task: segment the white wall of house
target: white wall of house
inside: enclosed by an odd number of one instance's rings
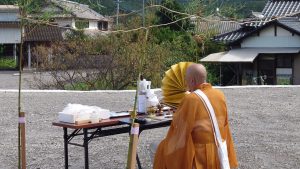
[[[89,28],[87,29],[98,29],[98,22],[96,21],[90,20],[89,23]]]
[[[274,33],[275,29],[274,26],[269,26],[271,27],[268,27],[264,29],[259,32],[260,35],[258,36],[265,37],[274,37]]]
[[[300,47],[300,36],[295,34],[294,35],[289,31],[277,26],[277,36],[275,36],[275,27],[276,26],[272,25],[268,27],[259,32],[259,35],[255,34],[254,35],[247,38],[241,43],[241,47],[243,48],[250,47]]]
[[[75,22],[76,22],[74,18],[72,18],[72,25],[71,23],[72,28],[76,29],[76,27]]]
[[[292,36],[293,37],[291,32],[287,30],[282,28],[282,27],[277,26],[277,36],[279,37],[283,36],[281,37],[291,37]]]
[[[19,17],[18,8],[13,9],[7,8],[5,11],[5,9],[0,11],[0,20],[4,22],[9,22],[9,24],[6,24],[2,23],[0,27],[0,43],[3,44],[11,44],[20,43],[21,41],[21,31],[17,24],[13,23],[17,21]]]
[[[0,43],[3,44],[10,44],[21,43],[21,33],[20,28],[14,27],[0,27]]]
[[[294,71],[293,69],[294,75],[293,84],[296,85],[300,85],[300,54],[299,54],[295,57],[294,58]]]
[[[112,30],[112,22],[108,22],[108,30]]]
[[[12,11],[8,12],[0,11],[0,15],[1,21],[17,21],[19,17],[19,14],[17,9],[16,11]]]

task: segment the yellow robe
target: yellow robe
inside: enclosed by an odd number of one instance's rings
[[[220,169],[217,151],[212,130],[212,125],[208,113],[199,97],[194,92],[185,96],[181,102],[176,112],[173,117],[173,120],[166,137],[159,145],[156,152],[153,169]],[[226,139],[229,159],[231,168],[234,168],[238,166],[237,160],[231,133],[229,127],[226,103],[224,94],[219,90],[213,89],[211,85],[206,83],[198,86],[208,97],[214,109],[218,122],[221,134],[223,139]]]

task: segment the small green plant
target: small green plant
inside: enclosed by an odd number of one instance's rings
[[[91,90],[88,84],[81,82],[80,83],[72,84],[74,85],[68,84],[67,84],[63,87],[67,90],[81,90],[86,91],[87,90]]]
[[[0,59],[0,69],[12,69],[16,68],[16,60],[15,59],[1,58]]]
[[[291,81],[290,78],[284,77],[280,77],[278,78],[277,76],[277,85],[291,85]]]

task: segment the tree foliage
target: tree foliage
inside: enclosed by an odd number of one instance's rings
[[[167,26],[172,30],[177,31],[182,31],[189,30],[187,29],[191,26],[188,19],[180,20],[181,19],[184,17],[182,14],[175,13],[171,11],[169,11],[163,8],[162,8],[156,12],[156,14],[159,19],[159,24],[165,24],[170,23],[176,21],[178,21],[174,23]],[[165,7],[174,11],[180,12],[184,12],[182,7],[179,3],[174,0],[162,0],[161,3],[161,5]]]
[[[163,57],[168,55],[166,50],[162,47],[156,44],[145,42],[145,31],[138,31],[140,32],[111,34],[107,36],[101,36],[92,39],[88,38],[84,39],[71,38],[67,41],[63,42],[58,42],[52,45],[51,50],[51,54],[49,57],[49,48],[46,46],[40,46],[35,49],[35,56],[39,57],[38,65],[36,66],[40,72],[48,73],[53,77],[51,83],[48,82],[43,84],[43,79],[37,79],[38,85],[42,88],[78,89],[82,90],[109,89],[126,89],[134,85],[140,71],[145,78],[152,80],[154,88],[160,86],[161,70],[164,70]]]
[[[106,36],[100,36],[92,38],[85,36],[81,31],[74,31],[67,36],[68,40],[61,42],[53,43],[50,49],[48,46],[40,46],[35,48],[35,54],[38,71],[51,75],[51,80],[46,83],[42,76],[36,76],[37,85],[42,88],[78,89],[83,90],[108,89],[127,89],[132,87],[139,73],[142,73],[145,78],[151,80],[153,87],[160,87],[164,72],[174,64],[183,61],[199,62],[199,60],[206,53],[212,50],[217,46],[210,42],[210,37],[203,36],[200,41],[190,32],[177,25],[176,28],[169,26],[155,28],[124,33],[113,33]],[[141,26],[141,16],[133,16],[125,19],[120,25],[120,29],[131,29]],[[148,13],[146,17],[147,25],[155,24],[157,20],[155,13]],[[215,81],[214,76],[210,76],[210,83]],[[171,10],[176,10],[170,6]],[[172,7],[176,8],[176,5]]]
[[[35,48],[36,66],[40,72],[52,75],[51,82],[44,83],[40,76],[36,77],[40,87],[45,88],[78,89],[86,90],[101,89],[126,89],[131,88],[139,73],[143,74],[145,78],[151,80],[153,87],[160,87],[161,80],[165,72],[172,65],[182,61],[186,61],[199,62],[199,59],[210,53],[216,52],[224,50],[224,46],[216,44],[210,41],[211,34],[204,35],[194,34],[191,30],[191,25],[187,19],[167,26],[136,31],[128,33],[115,33],[105,36],[100,36],[92,38],[85,36],[81,31],[75,31],[67,36],[68,40],[61,42],[56,42],[50,46],[39,46]],[[220,7],[220,14],[233,18],[237,18],[241,17],[240,12],[245,9],[241,1],[235,1],[231,6],[229,0],[224,0],[222,4],[216,2],[220,1],[201,1],[191,0],[183,5],[174,0],[162,0],[160,3],[171,10],[204,16],[211,14],[215,11],[216,7]],[[146,17],[146,25],[161,24],[169,23],[185,17],[180,14],[175,13],[162,9],[158,11],[148,11]],[[120,19],[120,29],[133,29],[141,26],[141,16],[137,15]],[[88,5],[100,13],[108,9],[109,6],[105,6],[106,0],[73,0]],[[215,66],[207,65],[209,74],[209,82],[217,85],[218,79],[218,71]],[[39,10],[42,2],[32,0],[28,5],[28,12],[33,13]],[[14,2],[9,0],[4,3],[9,3],[14,4]],[[115,10],[115,4],[112,4],[112,10]],[[237,7],[233,5],[241,4]],[[129,0],[125,2],[134,2]]]

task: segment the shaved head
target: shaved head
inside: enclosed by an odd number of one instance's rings
[[[188,89],[194,91],[198,85],[203,84],[201,83],[206,83],[206,79],[207,75],[206,68],[201,64],[193,64],[189,66],[186,71],[186,80]]]

